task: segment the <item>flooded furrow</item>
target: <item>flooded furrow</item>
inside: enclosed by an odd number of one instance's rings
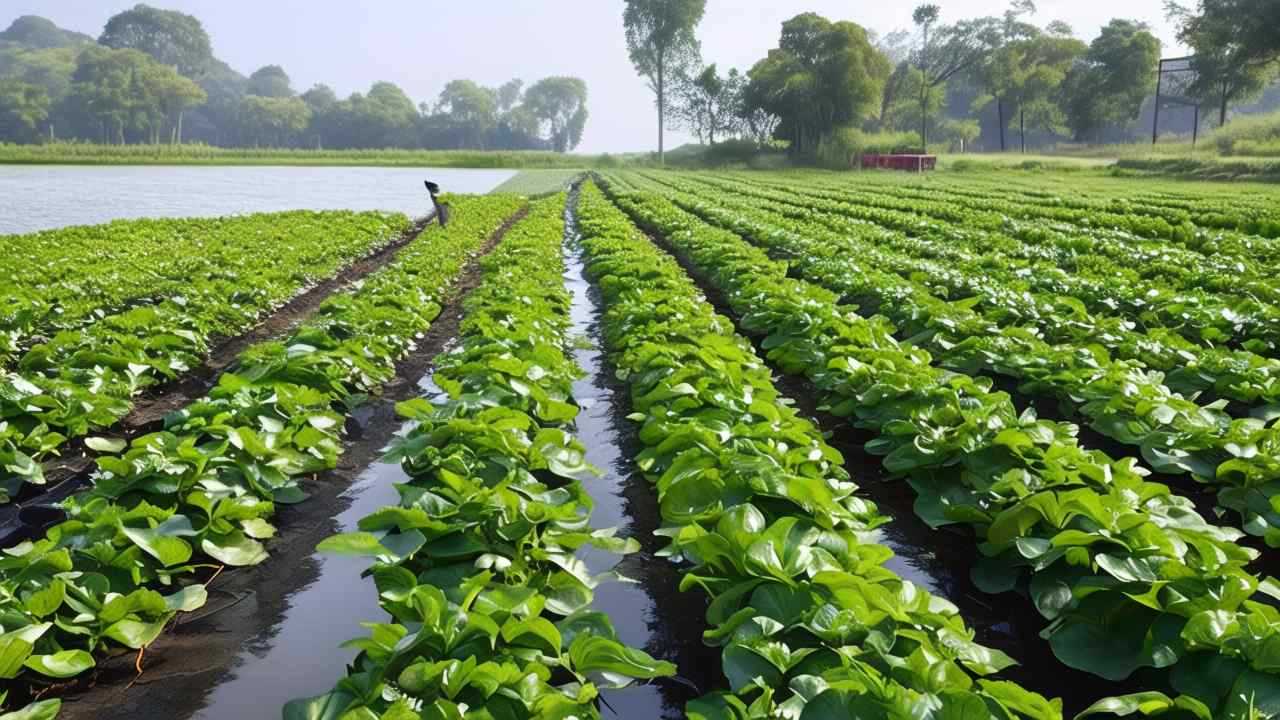
[[[362,623],[387,621],[387,615],[378,603],[378,592],[371,577],[361,577],[370,564],[368,558],[316,553],[306,561],[318,567],[315,580],[294,593],[281,620],[267,632],[247,644],[228,676],[211,690],[202,709],[190,716],[195,720],[222,720],[226,718],[278,718],[285,703],[296,698],[314,696],[329,691],[345,673],[346,665],[356,657],[358,650],[341,648],[343,642],[368,635]],[[345,495],[351,504],[334,519],[333,533],[358,531],[358,520],[385,506],[398,504],[400,497],[395,486],[411,481],[400,465],[379,460],[365,468]],[[422,395],[431,398],[443,393],[427,375],[417,381]],[[406,433],[414,423],[402,423],[396,435]]]
[[[603,584],[595,590],[594,607],[610,616],[622,642],[677,665],[678,677],[620,690],[602,692],[604,717],[631,720],[684,717],[685,702],[717,687],[720,675],[719,652],[702,644],[706,603],[700,593],[679,593],[680,569],[656,554],[666,543],[653,532],[661,526],[655,487],[635,468],[632,458],[641,450],[631,425],[628,391],[618,381],[603,348],[602,305],[598,290],[585,278],[583,253],[576,240],[576,192],[566,207],[565,282],[572,297],[571,316],[573,334],[579,341],[573,357],[586,374],[574,384],[574,395],[583,408],[577,420],[577,434],[587,449],[587,460],[601,470],[601,476],[585,480],[583,484],[595,502],[591,524],[598,528],[617,527],[620,536],[636,538],[642,550],[624,558],[597,550],[582,551],[581,556],[595,574],[613,568],[635,582]]]

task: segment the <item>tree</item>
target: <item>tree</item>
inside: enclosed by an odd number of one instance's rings
[[[682,78],[678,84],[676,113],[684,123],[700,140],[715,144],[717,133],[722,137],[736,131],[741,121],[738,111],[743,78],[735,68],[722,78],[715,63],[702,69],[697,75],[691,78]]]
[[[1034,6],[1025,2],[1006,14],[1001,37],[1001,44],[979,70],[979,77],[989,93],[975,100],[975,109],[994,101],[997,105],[1001,151],[1006,148],[1005,131],[1012,114],[1006,116],[1007,107],[1017,115],[1021,150],[1026,151],[1026,124],[1029,115],[1033,126],[1056,132],[1062,131],[1066,121],[1061,101],[1063,84],[1068,74],[1088,48],[1084,43],[1072,37],[1070,27],[1060,23],[1052,23],[1044,31],[1020,19],[1023,12],[1034,12]]]
[[[1092,42],[1082,62],[1075,63],[1064,80],[1064,97],[1067,121],[1079,139],[1098,132],[1107,124],[1124,124],[1138,117],[1143,102],[1153,89],[1157,64],[1160,56],[1160,43],[1144,23],[1114,18]]]
[[[660,164],[665,162],[665,122],[667,115],[667,84],[670,78],[693,66],[699,57],[699,46],[694,31],[704,15],[706,0],[627,0],[623,18],[629,56],[640,75],[648,79],[651,90],[655,93],[658,116],[658,151]]]
[[[497,116],[497,99],[495,91],[482,87],[470,80],[455,80],[448,83],[440,94],[435,112],[445,115],[448,121],[456,128],[463,129],[470,147],[483,149],[485,135],[496,126]]]
[[[0,80],[0,137],[12,139],[21,142],[33,141],[39,134],[39,127],[48,120],[51,107],[50,99],[44,88],[17,80]]]
[[[524,85],[523,81],[517,78],[509,81],[505,83],[497,89],[496,94],[498,111],[504,114],[513,110],[521,101],[523,93]]]
[[[290,137],[305,130],[311,119],[311,109],[298,97],[285,98],[248,95],[241,102],[240,121],[247,136],[252,137],[255,145],[265,145],[273,147],[286,146]]]
[[[580,143],[588,115],[586,106],[587,88],[583,80],[573,77],[548,77],[537,82],[524,93],[524,104],[536,119],[548,126],[548,140],[555,151],[563,153],[576,147]]]
[[[917,7],[913,13],[913,21],[921,30],[921,42],[915,53],[914,64],[919,70],[921,80],[918,91],[921,138],[923,146],[927,151],[930,109],[929,102],[930,93],[946,84],[950,79],[975,68],[999,45],[1000,31],[999,21],[993,18],[984,18],[962,21],[949,25],[938,25],[941,10],[938,5],[926,4]]]
[[[310,110],[312,115],[310,129],[315,138],[316,149],[322,149],[324,145],[324,138],[337,130],[335,126],[335,117],[339,102],[338,98],[332,88],[324,84],[317,84],[307,91],[303,93],[300,97]]]
[[[353,95],[350,105],[349,125],[358,147],[383,148],[409,145],[414,142],[414,133],[418,112],[413,102],[400,87],[391,82],[374,82],[365,96]]]
[[[127,130],[136,129],[140,124],[139,119],[146,116],[148,98],[143,80],[151,60],[143,53],[133,49],[117,50],[94,45],[81,53],[73,79],[72,100],[99,123],[104,141],[125,144]]]
[[[1200,0],[1194,12],[1171,1],[1168,5],[1169,15],[1179,22],[1178,39],[1195,51],[1192,67],[1196,72],[1196,78],[1189,89],[1190,96],[1218,101],[1220,127],[1225,122],[1229,103],[1251,99],[1260,94],[1280,69],[1280,3],[1275,0]]]
[[[74,47],[94,43],[93,37],[62,29],[47,18],[31,15],[17,17],[7,29],[0,33],[0,42],[11,42],[29,49],[37,50]]]
[[[199,77],[212,59],[211,41],[201,23],[195,17],[174,11],[159,9],[143,4],[109,18],[99,41],[101,45],[116,49],[134,49],[145,53],[162,64],[173,67],[180,73],[188,77]]]
[[[767,111],[780,119],[777,132],[791,141],[791,152],[801,154],[814,150],[821,138],[838,126],[858,123],[875,112],[878,107],[890,69],[887,58],[872,46],[866,30],[851,22],[832,22],[813,13],[805,13],[784,21],[779,45],[749,71],[744,100],[749,106]]]
[[[146,71],[144,81],[152,101],[149,105],[154,142],[158,142],[163,122],[167,120],[171,127],[170,142],[181,143],[182,137],[184,112],[188,109],[205,103],[208,96],[200,86],[188,78],[181,75],[171,67],[153,63]]]
[[[295,95],[290,78],[280,65],[267,65],[255,71],[248,79],[247,94],[271,98],[289,98]]]

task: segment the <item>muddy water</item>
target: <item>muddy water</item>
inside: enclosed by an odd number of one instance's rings
[[[602,349],[600,296],[583,274],[583,258],[576,244],[572,197],[566,216],[566,285],[572,296],[572,332],[583,342],[573,355],[586,374],[573,387],[575,398],[584,406],[577,422],[578,435],[587,449],[587,460],[600,469],[602,476],[583,482],[595,502],[591,523],[596,528],[615,527],[621,535],[637,539],[642,551],[624,558],[597,550],[584,551],[582,558],[596,574],[614,568],[634,582],[604,584],[596,589],[594,606],[611,618],[621,641],[677,665],[679,677],[602,693],[604,717],[643,720],[684,717],[683,706],[690,699],[714,688],[719,674],[719,654],[701,643],[705,605],[698,593],[679,593],[680,572],[667,560],[654,556],[664,543],[652,532],[660,526],[655,490],[647,479],[635,471],[631,458],[639,451],[630,422],[624,416],[630,412],[627,391],[615,380],[614,371]]]

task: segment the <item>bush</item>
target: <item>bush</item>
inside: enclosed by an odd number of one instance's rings
[[[889,153],[917,148],[921,145],[919,134],[912,132],[891,132],[869,133],[850,127],[842,127],[835,130],[820,141],[816,154],[817,164],[834,169],[847,169],[858,166],[860,156],[869,153]]]
[[[748,164],[763,150],[756,142],[746,139],[731,139],[710,146],[702,157],[706,165],[713,167],[735,164]]]
[[[1280,111],[1272,113],[1238,116],[1222,127],[1213,132],[1212,139],[1221,155],[1239,155],[1280,156]]]

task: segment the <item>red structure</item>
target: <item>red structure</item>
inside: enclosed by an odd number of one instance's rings
[[[937,156],[928,154],[901,153],[889,154],[870,153],[862,156],[861,165],[862,169],[885,169],[918,172],[931,171],[936,169]]]

